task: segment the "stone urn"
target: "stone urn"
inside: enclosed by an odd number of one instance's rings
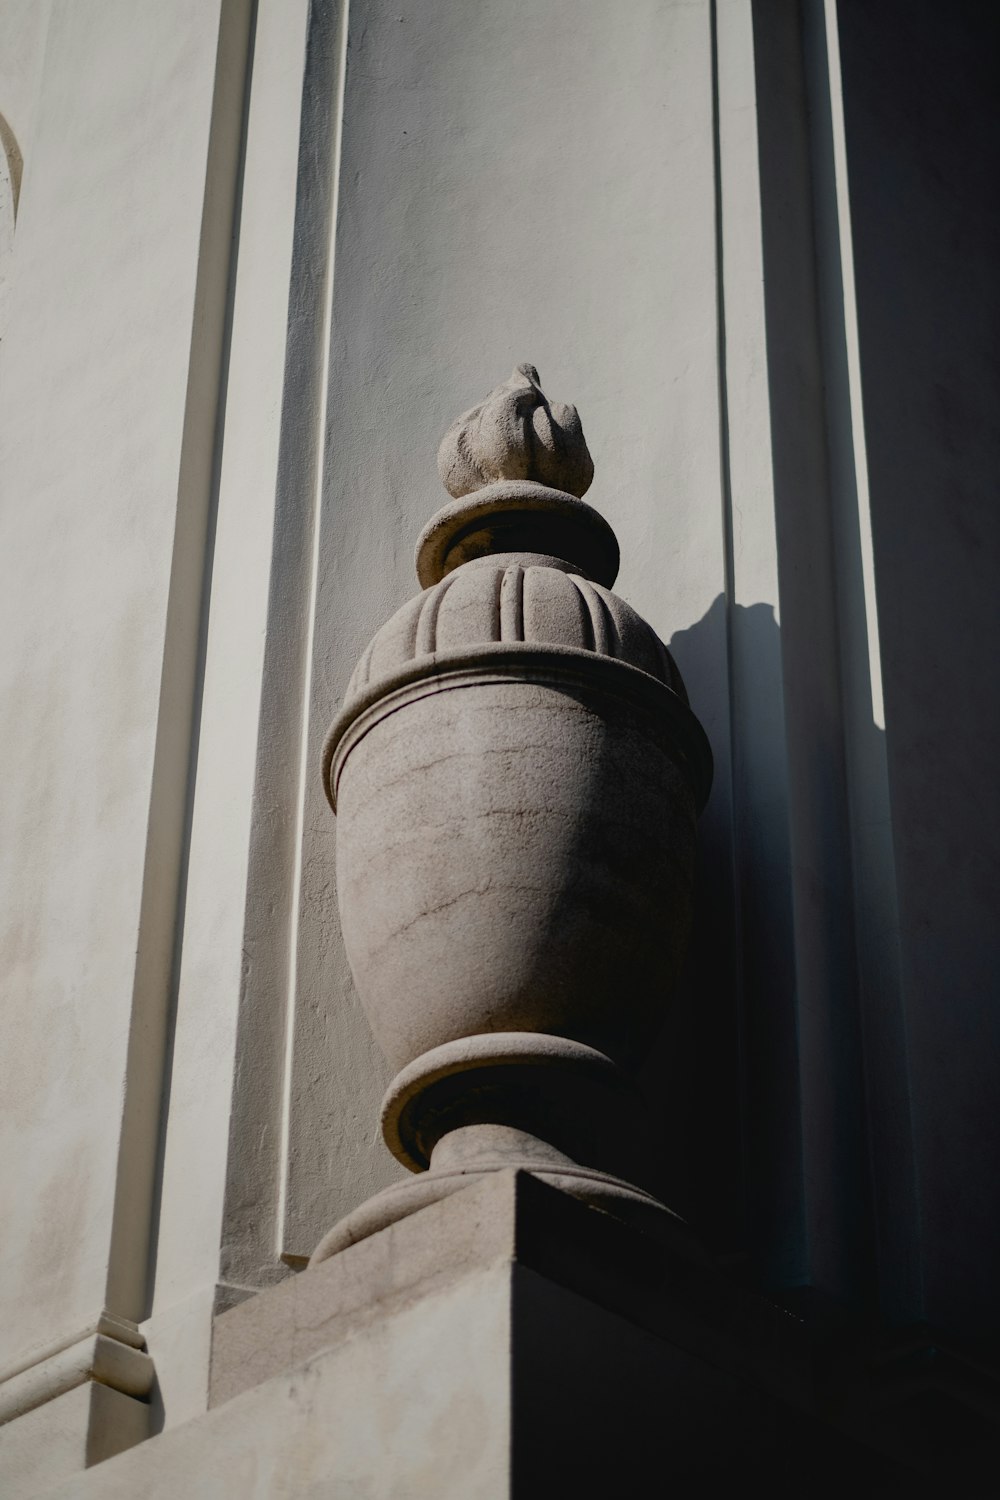
[[[590,1204],[662,1231],[675,1221],[664,1206],[628,1179],[641,1165],[642,1121],[630,1078],[661,1024],[690,928],[697,817],[711,787],[711,753],[670,655],[650,626],[611,590],[618,568],[618,544],[606,521],[582,499],[594,472],[576,410],[548,403],[532,366],[522,365],[479,406],[464,414],[442,440],[438,469],[454,500],[435,515],[419,538],[415,565],[422,590],[381,628],[363,654],[325,744],[322,777],[337,820],[337,886],[344,941],[362,1005],[395,1077],[384,1100],[382,1126],[389,1150],[417,1176],[375,1197],[330,1231],[314,1253],[313,1263],[489,1171],[525,1169]]]

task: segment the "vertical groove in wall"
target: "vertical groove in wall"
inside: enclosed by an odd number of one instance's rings
[[[913,1159],[907,1044],[902,1009],[898,908],[882,698],[881,663],[864,432],[836,8],[835,0],[805,0],[803,38],[809,92],[813,199],[816,228],[821,340],[826,394],[827,444],[839,638],[850,835],[868,1142],[882,1312],[892,1321],[914,1321],[922,1316],[921,1270],[917,1245],[918,1201]]]
[[[725,286],[725,258],[723,202],[718,0],[709,0],[716,274],[716,307],[720,486],[721,496],[725,607],[725,636],[729,739],[729,795],[732,814],[730,844],[730,875],[732,894],[734,954],[733,982],[736,992],[737,1042],[741,1091],[746,1089],[746,1071],[743,1041],[744,1013],[743,974],[743,921],[739,855],[737,766],[739,753],[736,702],[737,688],[734,659],[733,616],[735,605],[735,561],[734,557],[732,471],[730,445]],[[747,1181],[745,1100],[741,1099],[739,1113],[745,1127],[740,1131],[741,1185],[745,1197]],[[746,1202],[742,1203],[742,1218],[746,1219]]]
[[[301,669],[301,696],[297,802],[294,837],[295,851],[302,847],[311,746],[309,742],[310,696],[319,574],[324,439],[326,430],[335,266],[335,251],[346,68],[346,49],[349,19],[349,0],[342,0],[338,48],[338,74],[335,96],[331,170],[332,181],[321,317],[317,319],[322,356],[316,410],[319,426],[316,438],[316,468],[313,477],[309,571],[306,605],[307,617]],[[288,1164],[298,966],[299,911],[301,895],[302,861],[296,853],[289,909],[289,941],[281,1109],[281,1136],[279,1150],[279,1189],[277,1206],[275,1256],[280,1256],[283,1247],[288,1191]]]
[[[786,862],[790,883],[791,937],[772,953],[772,972],[788,964],[787,995],[780,1012],[763,997],[754,1031],[754,1108],[762,1144],[758,1184],[768,1199],[761,1225],[765,1261],[776,1284],[796,1293],[799,1307],[814,1306],[826,1316],[869,1295],[873,1284],[873,1246],[867,1181],[848,774],[843,711],[841,622],[838,605],[828,447],[829,389],[821,348],[817,229],[814,214],[810,106],[804,68],[801,8],[752,0],[766,350],[779,597],[784,756],[783,784],[788,823]],[[795,1137],[801,1166],[779,1187],[773,1166],[787,1138]]]
[[[167,610],[120,1139],[105,1304],[114,1313],[137,1321],[148,1315],[152,1249],[155,1239],[171,1027],[175,1005],[188,844],[192,812],[211,570],[232,315],[232,302],[257,0],[221,0],[178,487],[176,520]]]
[[[337,184],[349,3],[333,5],[314,0],[308,20],[277,488],[252,829],[221,1259],[221,1277],[252,1286],[283,1275],[278,1257],[284,1201],[284,1159],[287,1130],[288,1073],[294,1006],[299,850],[301,835],[320,491],[322,480]]]

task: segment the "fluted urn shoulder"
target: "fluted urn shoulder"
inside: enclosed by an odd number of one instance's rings
[[[399,685],[476,661],[519,660],[526,671],[534,653],[564,654],[569,671],[572,653],[581,653],[580,670],[592,668],[591,655],[632,667],[672,693],[686,708],[687,696],[681,675],[664,643],[635,610],[606,587],[587,578],[574,564],[559,558],[531,553],[505,553],[483,556],[452,571],[401,607],[375,635],[351,675],[343,707],[328,737],[324,776],[330,801],[336,810],[336,775],[330,780],[334,753],[353,720]],[[649,697],[651,708],[670,719],[677,738],[677,753],[685,757],[694,778],[699,806],[704,802],[710,781],[710,763],[698,722],[653,692]],[[649,690],[637,679],[632,685],[637,696]]]
[[[670,654],[650,626],[611,589],[618,568],[618,545],[605,519],[582,499],[594,470],[576,409],[548,404],[533,367],[525,365],[448,430],[438,464],[453,499],[426,526],[416,549],[419,592],[378,631],[359,662],[326,742],[322,776],[337,817],[337,888],[343,934],[357,988],[376,1038],[397,1074],[383,1105],[383,1130],[390,1150],[422,1177],[380,1196],[330,1233],[315,1259],[498,1166],[522,1166],[597,1205],[613,1203],[662,1223],[668,1212],[629,1181],[629,1075],[661,1025],[690,924],[696,818],[711,785],[711,755]]]
[[[451,574],[406,603],[376,634],[353,672],[346,697],[349,702],[426,658],[493,645],[557,646],[594,653],[636,666],[687,700],[682,679],[666,647],[638,613],[614,593],[582,575],[575,567],[556,558],[507,555],[486,557]]]

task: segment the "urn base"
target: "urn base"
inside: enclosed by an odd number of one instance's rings
[[[617,1162],[633,1167],[637,1097],[629,1080],[617,1064],[597,1050],[564,1038],[534,1033],[496,1033],[460,1039],[425,1054],[400,1073],[389,1088],[383,1106],[383,1132],[392,1153],[418,1175],[376,1195],[334,1226],[318,1245],[309,1264],[316,1265],[349,1246],[499,1170],[522,1170],[596,1209],[609,1214],[692,1256],[698,1245],[684,1221],[653,1196],[611,1169]]]

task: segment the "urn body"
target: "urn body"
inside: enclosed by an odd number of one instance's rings
[[[376,1038],[394,1068],[459,1037],[501,1032],[547,1032],[588,1044],[627,1066],[647,1045],[659,1024],[688,932],[695,849],[696,795],[662,724],[634,690],[643,674],[619,663],[582,662],[577,653],[520,652],[429,676],[403,690],[404,702],[377,705],[342,759],[338,785],[337,883],[344,936],[357,987]],[[670,692],[649,679],[648,697]]]

